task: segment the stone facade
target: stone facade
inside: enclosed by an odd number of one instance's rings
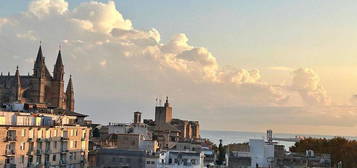
[[[55,126],[51,127],[39,126],[0,126],[0,167],[73,167],[80,168],[85,166],[88,153],[88,148],[90,129],[82,126]]]
[[[74,94],[72,81],[71,77],[68,83],[66,92],[64,89],[64,67],[60,50],[58,54],[56,63],[54,67],[53,75],[52,76],[45,64],[45,58],[42,53],[42,47],[40,46],[38,51],[36,60],[34,64],[33,75],[20,75],[18,67],[16,70],[15,75],[11,76],[9,72],[8,76],[1,73],[0,78],[0,104],[13,103],[13,102],[33,104],[44,104],[49,107],[71,111],[74,111]]]
[[[173,119],[172,116],[173,111],[171,106],[170,105],[168,98],[166,98],[166,102],[165,102],[164,106],[156,106],[155,109],[155,131],[158,132],[171,132],[169,133],[178,132],[178,135],[179,134],[177,138],[172,137],[171,139],[181,140],[194,139],[199,139],[200,137],[200,125],[198,121],[192,121],[177,119]]]

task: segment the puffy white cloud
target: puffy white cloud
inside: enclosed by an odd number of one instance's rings
[[[194,46],[189,43],[189,38],[183,33],[176,35],[166,43],[161,42],[160,34],[156,29],[140,30],[135,28],[129,19],[124,18],[120,12],[116,9],[113,0],[106,3],[92,1],[83,3],[69,10],[67,1],[61,0],[36,0],[31,3],[28,10],[21,14],[7,18],[0,18],[0,46],[7,49],[2,53],[11,56],[15,55],[23,57],[22,69],[31,69],[32,65],[27,62],[35,57],[37,47],[33,40],[42,40],[44,44],[44,51],[48,65],[55,60],[58,43],[63,43],[62,55],[65,63],[66,72],[74,75],[79,110],[97,116],[97,111],[101,111],[106,115],[98,116],[98,120],[105,121],[112,119],[113,111],[113,107],[121,111],[137,110],[138,106],[143,107],[150,108],[154,105],[149,100],[159,95],[172,95],[175,99],[176,105],[188,110],[180,114],[184,116],[189,114],[195,118],[194,111],[207,110],[203,113],[208,114],[219,107],[233,108],[239,106],[258,106],[262,107],[271,106],[278,107],[297,104],[288,102],[295,91],[299,94],[307,105],[326,105],[330,101],[322,85],[318,76],[313,70],[304,68],[294,71],[291,86],[269,84],[263,81],[261,72],[257,69],[248,70],[235,67],[228,67],[220,65],[216,58],[207,48]],[[7,70],[19,64],[19,60],[12,57],[1,58],[3,62],[8,62],[0,70]],[[275,67],[274,70],[292,70],[287,67]],[[197,118],[191,119],[200,119],[202,113],[198,112]],[[131,118],[129,113],[124,120]]]
[[[292,82],[291,89],[296,90],[301,96],[306,104],[313,105],[317,105],[315,104],[322,105],[326,105],[330,104],[330,99],[327,95],[327,93],[325,89],[322,85],[319,77],[312,69],[306,68],[302,68],[295,70],[293,73],[293,77]]]
[[[38,17],[43,17],[51,15],[63,15],[68,9],[68,2],[67,2],[64,0],[38,0],[36,1],[32,1],[34,2],[30,3],[29,10],[29,14],[32,14]]]
[[[116,9],[116,7],[114,1],[110,1],[107,3],[103,3],[92,1],[87,3],[82,3],[79,7],[75,8],[71,13],[71,17],[82,21],[83,22],[91,23],[93,26],[93,30],[100,32],[109,33],[115,28],[118,29],[127,30],[131,30],[132,28],[132,24],[130,20],[126,19],[124,19],[122,15]]]

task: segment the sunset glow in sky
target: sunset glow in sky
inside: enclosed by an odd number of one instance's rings
[[[100,123],[132,121],[132,112],[139,110],[143,112],[144,118],[153,118],[156,98],[169,96],[174,109],[174,117],[200,121],[202,130],[216,130],[264,131],[271,128],[276,132],[335,135],[357,135],[357,24],[354,19],[357,14],[357,1],[353,0],[340,1],[336,0],[288,0],[284,1],[272,0],[229,0],[225,1],[205,0],[157,0],[153,1],[133,0],[101,1],[69,0],[24,0],[10,1],[3,1],[0,7],[0,53],[1,62],[0,71],[14,73],[18,64],[23,75],[31,71],[40,41],[42,41],[47,67],[52,71],[58,50],[58,45],[62,44],[62,54],[65,66],[66,78],[72,73],[75,86],[77,111],[90,115],[90,119]]]

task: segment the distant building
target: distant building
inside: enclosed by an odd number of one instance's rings
[[[98,149],[98,150],[90,152],[89,157],[89,167],[92,168],[129,168],[127,167],[134,168],[203,168],[203,160],[204,156],[203,153],[198,152],[172,151],[163,151],[155,153],[148,153],[141,151],[130,150],[108,149]]]
[[[309,167],[322,168],[331,168],[331,158],[329,154],[315,154],[313,151],[309,150],[304,153],[290,153],[285,151],[284,145],[279,145],[275,143],[258,139],[250,139],[249,143],[237,144],[233,144],[227,145],[229,155],[228,162],[228,167],[231,168],[295,168]]]
[[[269,143],[267,143],[262,139],[250,139],[249,142],[250,151],[251,163],[252,166],[256,165],[258,167],[271,167],[273,166],[274,158],[274,145]]]
[[[17,67],[14,77],[9,74],[5,77],[1,72],[0,79],[0,167],[10,168],[17,167],[68,167],[79,168],[86,167],[87,162],[89,138],[91,129],[87,127],[85,119],[86,115],[81,114],[74,111],[74,93],[72,79],[70,76],[66,92],[64,89],[64,68],[62,60],[61,51],[59,51],[52,76],[45,64],[45,59],[40,45],[34,67],[32,75],[21,75]]]
[[[174,168],[203,168],[204,166],[204,153],[202,152],[182,151],[173,151],[172,150],[162,153],[163,155],[163,162],[160,164],[164,165],[161,167]]]
[[[16,69],[15,75],[11,76],[10,73],[7,75],[0,74],[0,104],[6,104],[16,102],[21,103],[34,104],[38,106],[41,105],[48,107],[57,109],[61,109],[69,111],[74,111],[74,94],[73,87],[72,78],[69,79],[66,90],[64,90],[64,67],[60,50],[58,53],[57,59],[52,76],[45,63],[45,58],[42,52],[42,47],[40,46],[38,51],[36,60],[35,61],[32,75],[20,75],[19,68]]]
[[[167,96],[164,106],[155,106],[155,119],[154,123],[149,120],[144,120],[144,123],[153,126],[152,131],[153,129],[153,138],[158,141],[161,149],[170,149],[175,146],[176,142],[182,141],[200,139],[200,130],[198,121],[190,121],[178,119],[172,119],[173,113],[173,109],[170,104]]]
[[[92,151],[90,152],[89,157],[89,167],[92,168],[145,168],[145,163],[146,153],[143,151],[119,150],[121,149],[97,149],[99,150]]]
[[[307,153],[289,153],[282,157],[277,158],[276,161],[275,167],[279,168],[292,167],[290,168],[305,167],[324,168],[331,168],[331,156],[328,154],[315,154],[313,151],[309,150],[305,152]]]

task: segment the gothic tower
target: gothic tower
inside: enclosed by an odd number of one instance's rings
[[[45,103],[45,99],[46,95],[45,91],[46,85],[45,87],[46,80],[45,82],[46,75],[46,71],[45,58],[44,58],[42,53],[42,49],[41,44],[38,51],[37,57],[35,62],[33,71],[34,71],[33,75],[35,79],[34,80],[34,85],[33,96],[32,96],[34,100],[32,101],[39,103]]]
[[[54,65],[54,70],[53,75],[54,73],[53,80],[53,89],[52,96],[53,94],[52,101],[53,105],[59,108],[64,108],[64,96],[65,98],[64,91],[64,67],[61,54],[61,50],[59,50],[55,66]]]
[[[22,96],[21,91],[21,83],[19,71],[18,65],[15,73],[15,87],[14,85],[15,93],[15,101],[18,101],[16,102],[21,103]]]
[[[68,111],[72,111],[73,113],[74,109],[74,92],[72,80],[72,76],[71,75],[67,86],[66,95],[66,110]]]

